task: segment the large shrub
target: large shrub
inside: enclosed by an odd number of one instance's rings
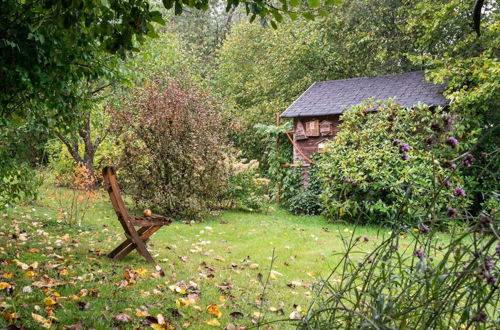
[[[120,179],[125,192],[130,195],[138,207],[146,207],[170,216],[194,218],[201,216],[205,211],[218,207],[227,185],[229,169],[225,161],[225,152],[227,147],[226,130],[219,117],[216,103],[203,91],[193,87],[193,83],[186,78],[169,78],[167,73],[167,77],[148,81],[143,88],[136,89],[130,98],[119,111],[113,111],[113,129],[123,150],[118,162]]]
[[[466,205],[468,201],[468,193],[464,191],[469,184],[459,172],[451,176],[452,172],[460,171],[460,165],[470,166],[473,160],[466,154],[459,156],[462,147],[453,133],[454,116],[439,109],[433,109],[423,106],[418,106],[412,109],[404,109],[393,103],[389,102],[378,105],[366,103],[347,111],[342,118],[341,130],[328,145],[319,162],[319,174],[323,183],[323,202],[326,215],[331,218],[338,218],[350,220],[361,217],[363,221],[375,223],[398,216],[416,222],[432,206],[431,216],[449,208]],[[367,110],[376,108],[376,112]]]

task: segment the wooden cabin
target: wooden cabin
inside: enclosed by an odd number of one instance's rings
[[[310,159],[314,153],[323,151],[324,143],[332,139],[339,130],[342,113],[353,106],[357,105],[370,98],[374,98],[375,102],[391,98],[403,106],[410,108],[420,102],[432,106],[446,106],[448,102],[443,95],[445,85],[437,85],[427,82],[422,71],[397,74],[317,82],[312,85],[287,109],[281,114],[281,118],[293,118],[293,161],[295,166],[301,163],[304,167],[304,186],[308,183],[307,169],[310,164]]]

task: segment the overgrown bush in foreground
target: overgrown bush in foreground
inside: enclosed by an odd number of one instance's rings
[[[498,234],[500,227],[498,214],[484,213],[469,221],[472,225],[465,231],[454,225],[449,242],[444,242],[442,237],[428,226],[421,224],[417,233],[406,226],[394,223],[392,231],[385,241],[368,254],[361,252],[359,248],[369,237],[364,238],[352,236],[344,237],[343,257],[330,276],[319,282],[315,289],[316,295],[307,314],[300,322],[301,328],[314,329],[475,329],[493,329],[499,326],[499,309],[500,243]],[[402,239],[407,236],[411,239]]]
[[[325,215],[331,218],[348,220],[360,218],[363,222],[377,223],[399,216],[403,219],[415,222],[429,220],[431,217],[451,209],[460,208],[469,205],[469,195],[466,191],[470,185],[461,174],[461,168],[472,166],[473,158],[467,153],[454,133],[455,116],[440,109],[433,109],[423,106],[418,106],[412,109],[404,109],[394,103],[389,102],[384,104],[377,104],[366,103],[348,110],[342,117],[341,130],[328,145],[318,164],[320,178],[323,183],[323,205],[325,209]],[[376,108],[376,112],[369,111]]]
[[[227,181],[230,171],[224,160],[227,146],[225,126],[221,122],[218,112],[217,104],[203,91],[197,89],[187,80],[163,78],[148,81],[144,88],[137,89],[122,109],[113,112],[114,132],[118,135],[123,152],[119,160],[119,179],[126,193],[130,195],[139,208],[150,208],[154,211],[175,217],[197,218],[208,210],[219,207],[227,185]]]

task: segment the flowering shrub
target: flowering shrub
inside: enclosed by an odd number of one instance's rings
[[[342,117],[341,130],[327,146],[318,163],[320,178],[323,184],[323,205],[327,216],[331,218],[351,220],[361,218],[363,222],[375,223],[396,218],[417,222],[424,216],[430,216],[441,213],[449,208],[465,207],[469,204],[469,196],[464,188],[472,184],[461,175],[461,161],[467,154],[460,156],[461,146],[458,139],[453,134],[453,115],[442,110],[419,106],[412,109],[404,109],[393,103],[375,104],[368,102],[346,112]],[[432,214],[427,215],[427,211],[432,204]],[[375,113],[366,111],[377,108]]]
[[[125,193],[130,195],[138,207],[151,209],[159,213],[179,218],[198,218],[207,211],[219,207],[226,191],[230,170],[225,161],[228,146],[226,138],[226,128],[221,121],[218,112],[218,105],[204,92],[194,87],[192,82],[187,79],[178,79],[168,78],[167,72],[164,78],[151,80],[142,88],[137,88],[130,99],[125,102],[122,109],[112,112],[113,120],[113,130],[123,151],[118,159],[119,179]]]
[[[231,164],[232,173],[229,179],[229,188],[227,194],[228,207],[249,211],[262,211],[269,202],[268,189],[269,191],[269,180],[260,176],[258,172],[259,162],[256,160],[252,160],[248,161],[245,159],[240,160],[232,159]]]

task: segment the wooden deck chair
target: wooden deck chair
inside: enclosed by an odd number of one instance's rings
[[[149,240],[150,237],[164,225],[170,225],[174,219],[158,215],[136,217],[128,214],[121,196],[120,189],[117,183],[116,176],[116,171],[114,167],[105,167],[103,170],[104,185],[109,194],[113,207],[120,222],[125,232],[126,240],[107,255],[110,259],[121,260],[135,249],[150,263],[154,263],[154,260],[148,251],[145,243]],[[138,230],[135,229],[136,225],[140,227]]]

